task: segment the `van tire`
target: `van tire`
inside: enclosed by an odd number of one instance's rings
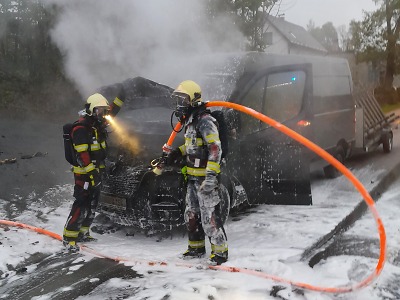
[[[326,178],[336,178],[340,176],[341,176],[341,172],[334,167],[333,165],[329,165],[329,166],[324,167],[324,173]],[[336,150],[333,156],[340,162],[343,163],[345,158],[345,153],[344,148],[340,145],[338,146],[337,146]]]
[[[393,141],[393,136],[392,132],[388,132],[382,136],[382,140],[383,152],[386,153],[390,153],[392,151]]]

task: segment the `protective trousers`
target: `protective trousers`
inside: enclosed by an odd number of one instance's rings
[[[219,202],[220,204],[220,197],[218,189],[207,195],[205,195],[199,191],[202,180],[188,180],[186,199],[185,221],[188,229],[189,243],[197,241],[204,241],[206,234],[210,240],[211,244],[216,246],[216,249],[221,249],[220,253],[227,250],[227,241],[220,215]]]
[[[89,187],[88,189],[84,189],[84,187],[79,184],[75,184],[74,189],[74,194],[75,200],[72,206],[71,210],[64,228],[63,240],[70,241],[76,241],[78,237],[79,233],[84,234],[88,232],[90,227],[93,222],[100,195],[100,186],[94,187]]]

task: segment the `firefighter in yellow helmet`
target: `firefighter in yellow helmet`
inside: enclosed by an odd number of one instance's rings
[[[175,115],[184,123],[184,130],[185,144],[172,151],[167,158],[167,164],[177,164],[181,158],[185,159],[187,170],[187,187],[185,217],[188,233],[188,249],[182,254],[183,258],[191,258],[204,256],[206,252],[205,241],[205,235],[209,238],[211,245],[211,255],[208,262],[213,265],[219,265],[227,261],[228,255],[227,237],[221,220],[219,207],[220,199],[219,179],[222,150],[218,130],[218,123],[206,107],[201,97],[201,87],[193,81],[187,80],[180,83],[173,93],[173,97],[176,101]]]
[[[103,95],[96,93],[88,97],[85,105],[85,109],[78,120],[72,124],[72,128],[70,132],[73,148],[71,147],[72,166],[75,182],[73,195],[75,199],[65,225],[63,233],[63,243],[70,252],[76,252],[80,250],[76,242],[88,242],[97,240],[91,236],[89,230],[94,218],[100,194],[101,182],[101,175],[105,167],[104,161],[107,154],[107,134],[106,130],[107,122],[105,118],[107,115],[114,116],[118,113],[125,100],[125,94],[121,85],[119,93],[111,105]]]

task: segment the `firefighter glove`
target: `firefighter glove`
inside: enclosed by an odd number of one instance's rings
[[[216,175],[214,175],[208,174],[205,179],[201,184],[199,190],[199,192],[205,195],[208,195],[218,188],[218,180]]]
[[[182,158],[182,154],[179,148],[176,148],[170,152],[166,158],[166,164],[167,166],[178,165],[180,162]]]
[[[96,187],[100,186],[101,182],[101,177],[99,172],[96,168],[88,173],[89,179],[89,186],[92,187]]]

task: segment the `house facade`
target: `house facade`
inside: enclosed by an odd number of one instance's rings
[[[275,17],[267,14],[267,20],[264,29],[264,40],[267,45],[265,52],[270,53],[297,55],[327,55],[328,51],[305,29],[298,25],[288,22],[281,17]]]

